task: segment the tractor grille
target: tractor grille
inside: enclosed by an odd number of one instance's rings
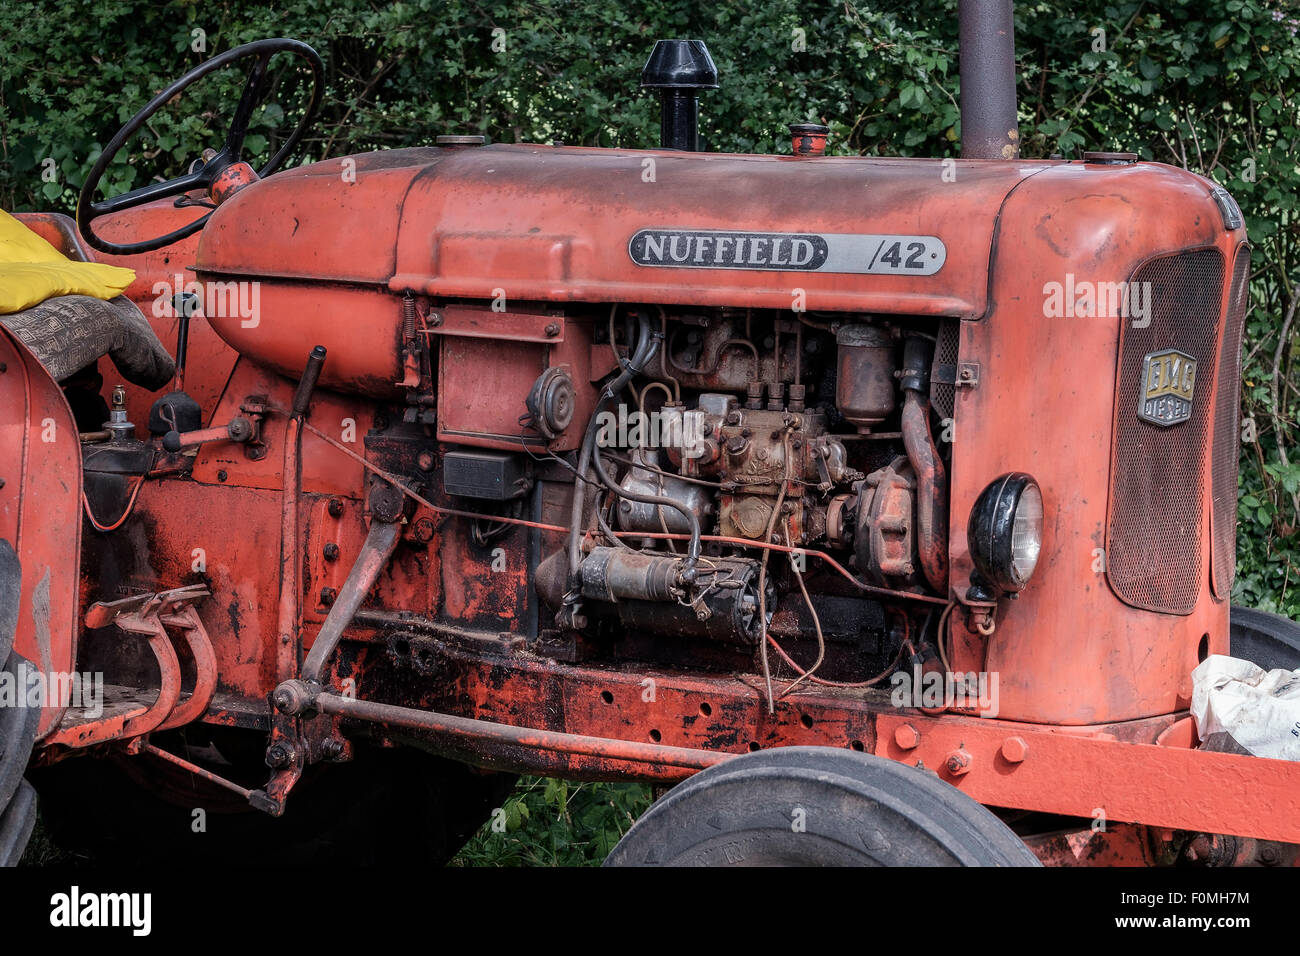
[[[939,327],[931,372],[931,404],[940,419],[952,419],[954,412],[957,374],[960,327],[960,321],[947,319],[942,321]]]
[[[1217,353],[1224,266],[1222,254],[1213,248],[1165,256],[1142,265],[1129,281],[1138,296],[1149,282],[1150,324],[1137,329],[1133,317],[1121,320],[1118,383],[1107,540],[1107,575],[1114,593],[1127,604],[1151,611],[1185,614],[1192,611],[1199,596],[1202,572],[1201,545],[1205,460]],[[1196,359],[1197,370],[1189,420],[1166,428],[1137,418],[1146,355],[1174,348]]]
[[[1212,467],[1211,545],[1212,549],[1211,581],[1214,594],[1221,600],[1228,600],[1235,574],[1237,483],[1240,443],[1239,421],[1240,403],[1240,352],[1244,320],[1248,309],[1250,251],[1243,246],[1236,254],[1226,322],[1219,359],[1220,379],[1215,414]]]

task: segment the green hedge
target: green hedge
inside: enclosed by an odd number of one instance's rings
[[[955,2],[816,3],[788,0],[701,4],[694,0],[489,2],[416,0],[385,5],[349,0],[299,0],[276,4],[53,0],[8,4],[0,46],[0,208],[70,210],[89,165],[120,124],[170,79],[220,51],[253,39],[284,34],[311,42],[326,59],[328,88],[322,115],[304,145],[303,159],[427,142],[442,132],[483,132],[495,141],[553,141],[608,146],[651,146],[657,138],[657,106],[636,88],[640,69],[655,38],[683,35],[706,39],[720,70],[721,89],[703,95],[701,133],[711,150],[785,150],[785,123],[817,119],[831,125],[835,153],[956,155],[958,141]],[[1071,2],[1019,3],[1016,21],[1023,154],[1077,156],[1084,148],[1126,150],[1201,172],[1230,188],[1246,212],[1254,249],[1253,310],[1246,333],[1243,411],[1248,421],[1241,476],[1238,601],[1300,616],[1296,530],[1300,520],[1300,451],[1295,447],[1300,400],[1290,332],[1279,347],[1279,332],[1296,302],[1297,105],[1294,75],[1300,60],[1295,1],[1271,5],[1256,0]],[[166,110],[108,169],[107,189],[115,193],[182,170],[201,145],[216,145],[242,80],[233,72],[209,79]],[[284,92],[259,115],[248,142],[264,160],[300,104],[287,77]]]

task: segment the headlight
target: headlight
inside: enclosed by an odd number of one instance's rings
[[[981,493],[974,506],[968,527],[968,545],[975,567],[987,583],[1005,592],[1017,592],[1023,589],[1034,572],[1040,554],[1044,512],[1041,490],[1032,476],[1022,473],[1010,473],[997,478]]]

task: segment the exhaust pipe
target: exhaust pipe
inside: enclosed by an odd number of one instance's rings
[[[701,90],[718,88],[717,69],[703,41],[674,39],[657,41],[643,70],[640,88],[658,90],[661,98],[661,148],[685,151],[698,151],[698,95]]]
[[[959,55],[961,134],[961,158],[1013,160],[1019,158],[1012,0],[959,0]]]

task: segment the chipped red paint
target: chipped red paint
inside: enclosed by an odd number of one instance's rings
[[[81,532],[81,453],[76,424],[61,390],[29,350],[0,324],[0,535],[14,545],[21,565],[21,588],[14,648],[47,675],[73,672],[77,649],[77,557]],[[43,737],[57,726],[63,709],[56,700],[44,705],[37,733]]]
[[[199,317],[192,326],[187,386],[216,430],[253,406],[265,410],[256,443],[229,442],[212,430],[191,459],[177,455],[143,484],[132,519],[117,534],[88,536],[82,549],[80,603],[68,587],[48,654],[72,667],[76,608],[201,583],[213,597],[157,621],[150,637],[164,673],[157,701],[50,739],[68,746],[117,741],[151,752],[141,734],[194,719],[268,734],[276,769],[264,792],[243,791],[259,807],[278,814],[305,767],[364,723],[396,745],[424,733],[433,748],[477,765],[589,778],[671,781],[748,750],[803,744],[850,748],[923,768],[988,805],[1088,819],[1099,805],[1116,827],[1104,839],[1082,832],[1036,837],[1039,856],[1054,863],[1158,863],[1173,829],[1300,843],[1300,765],[1197,750],[1185,716],[1201,638],[1211,653],[1227,650],[1228,608],[1205,589],[1191,615],[1155,615],[1122,604],[1091,565],[1105,526],[1119,324],[1110,317],[1064,325],[1043,315],[1042,286],[1072,268],[1120,281],[1147,256],[1198,245],[1231,254],[1244,235],[1225,230],[1203,180],[1153,163],[1114,168],[1056,162],[956,163],[960,191],[946,186],[935,161],[768,157],[525,146],[404,150],[357,157],[355,183],[340,179],[337,161],[292,170],[226,193],[201,237],[139,257],[95,257],[138,270],[130,291],[166,344],[176,335],[169,300],[175,278],[259,283],[260,315]],[[970,588],[965,516],[989,480],[1005,471],[1028,470],[1042,485],[1049,521],[1036,579],[984,638],[960,608],[952,614],[952,668],[1000,675],[1000,714],[996,719],[894,708],[886,690],[804,686],[770,710],[761,678],[718,670],[689,672],[625,660],[568,664],[544,655],[533,577],[537,558],[558,546],[565,502],[552,499],[495,538],[513,560],[498,568],[493,548],[474,541],[475,522],[443,509],[499,507],[447,498],[433,463],[452,447],[522,451],[521,403],[543,371],[563,367],[575,385],[576,418],[586,419],[613,358],[593,332],[611,303],[789,310],[789,273],[643,268],[628,259],[629,236],[652,224],[762,230],[793,221],[812,231],[948,235],[963,223],[937,276],[798,275],[816,310],[960,318],[961,356],[977,367],[979,388],[957,388],[946,542],[936,514],[921,553],[939,603]],[[18,489],[49,483],[51,540],[22,544],[72,582],[78,548],[80,467],[75,441],[25,465],[17,487],[0,488],[0,517],[17,527]],[[26,447],[47,412],[67,428],[68,410],[57,390],[6,336],[0,349],[26,377],[21,390],[0,375],[27,418],[3,423],[0,448]],[[342,447],[418,486],[388,541],[376,542],[368,492],[377,478]],[[199,214],[165,201],[96,224],[109,240],[168,232]],[[271,712],[266,700],[287,681],[318,675],[326,690],[316,717]],[[287,415],[308,349],[319,341],[330,353],[304,428]],[[1034,419],[1079,438],[1075,456],[1046,454],[1037,430],[1025,427],[1025,381],[1035,383]],[[186,700],[165,625],[182,628],[196,666],[195,691]],[[722,361],[718,342],[719,367],[686,387],[735,389],[751,366]],[[71,254],[83,254],[59,218],[28,219]],[[908,439],[926,443],[930,416],[918,407],[902,418]],[[664,189],[626,189],[651,154]],[[153,396],[128,388],[129,417],[142,426]],[[573,429],[531,450],[573,451],[581,441]],[[854,213],[843,199],[869,189],[870,211]],[[918,482],[943,483],[941,459]],[[565,653],[580,662],[590,649],[577,640]]]

